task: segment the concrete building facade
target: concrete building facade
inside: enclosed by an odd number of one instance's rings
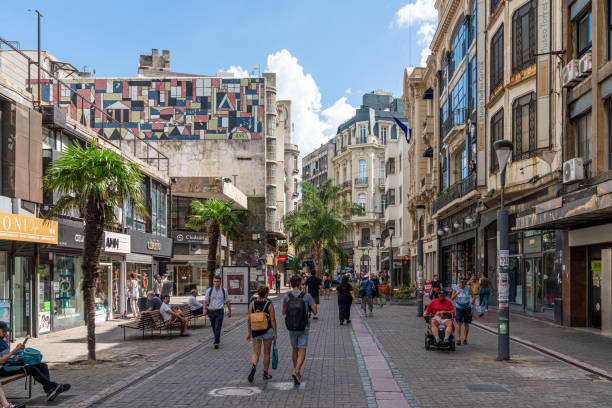
[[[315,150],[302,158],[302,180],[310,183],[318,187],[327,180],[334,178],[333,158],[335,153],[335,141],[333,140],[325,143]]]

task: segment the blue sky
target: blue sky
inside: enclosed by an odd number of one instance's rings
[[[4,1],[0,22],[0,35],[6,39],[20,41],[22,49],[36,48],[36,14],[27,10],[38,8],[42,13],[42,47],[61,59],[81,68],[95,69],[97,77],[116,76],[135,76],[140,53],[150,53],[151,48],[171,49],[171,70],[193,73],[214,74],[218,69],[251,70],[253,64],[284,73],[279,75],[279,98],[303,99],[294,110],[298,143],[309,149],[334,133],[338,122],[344,120],[354,107],[361,103],[361,92],[381,89],[399,95],[402,90],[403,68],[420,64],[425,34],[417,17],[410,16],[420,10],[410,9],[401,16],[398,11],[409,4],[431,8],[433,0],[360,0],[252,1],[246,0],[224,1],[77,1]],[[313,128],[308,128],[313,120],[321,122]]]

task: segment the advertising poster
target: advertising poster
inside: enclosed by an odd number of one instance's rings
[[[233,304],[248,304],[249,284],[249,266],[225,266],[223,269],[223,285],[227,292],[229,298]]]

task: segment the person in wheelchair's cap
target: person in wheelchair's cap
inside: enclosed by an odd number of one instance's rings
[[[425,317],[433,315],[430,321],[431,329],[433,335],[435,339],[439,339],[439,326],[441,325],[445,327],[445,334],[443,342],[446,343],[452,332],[453,323],[452,318],[454,311],[454,306],[452,302],[446,298],[446,291],[442,289],[438,292],[438,297],[432,300],[427,307],[423,315]]]
[[[49,369],[45,363],[40,363],[35,365],[27,365],[23,367],[23,370],[37,382],[41,384],[47,396],[47,400],[50,401],[54,400],[60,393],[70,390],[70,384],[59,384],[52,381],[50,379]],[[12,351],[4,339],[9,334],[9,328],[6,322],[0,321],[0,377],[5,377],[17,374],[20,371],[8,371],[4,369],[4,365],[10,358],[14,354],[18,351],[25,349],[25,345],[22,343],[17,344]]]

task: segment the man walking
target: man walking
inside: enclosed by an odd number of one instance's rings
[[[469,325],[472,321],[472,308],[471,306],[474,301],[473,297],[470,292],[470,286],[466,285],[467,279],[462,276],[459,281],[459,285],[454,286],[451,299],[455,301],[455,307],[456,311],[455,318],[458,326],[457,335],[457,345],[461,345],[461,330],[463,325],[464,330],[463,341],[463,345],[467,344],[467,339],[469,331]]]
[[[215,276],[213,280],[213,286],[207,292],[204,300],[203,313],[208,315],[210,320],[214,335],[214,348],[219,349],[220,339],[224,315],[224,306],[227,305],[228,313],[227,317],[231,319],[231,303],[227,295],[227,291],[221,285],[221,276]]]
[[[322,282],[320,278],[316,276],[316,272],[310,275],[306,281],[306,286],[309,293],[313,299],[315,304],[318,305],[320,302],[320,290]],[[316,315],[312,319],[319,319]],[[309,309],[309,318],[311,312]]]
[[[167,280],[167,273],[166,275],[165,273],[161,275],[161,283],[160,298],[162,299],[166,296],[170,296],[172,291],[172,281]]]
[[[365,317],[367,317],[366,306],[369,306],[370,313],[370,317],[374,316],[373,315],[373,298],[374,284],[368,275],[364,275],[362,280],[359,285],[360,287],[361,303],[361,307],[363,311]]]
[[[309,334],[309,329],[308,310],[311,309],[313,314],[317,314],[317,307],[311,295],[300,290],[301,278],[297,275],[292,277],[290,282],[291,290],[283,297],[282,313],[285,317],[285,322],[289,332],[292,351],[292,358],[294,369],[292,376],[295,384],[298,385],[302,382],[301,368],[304,363]]]

